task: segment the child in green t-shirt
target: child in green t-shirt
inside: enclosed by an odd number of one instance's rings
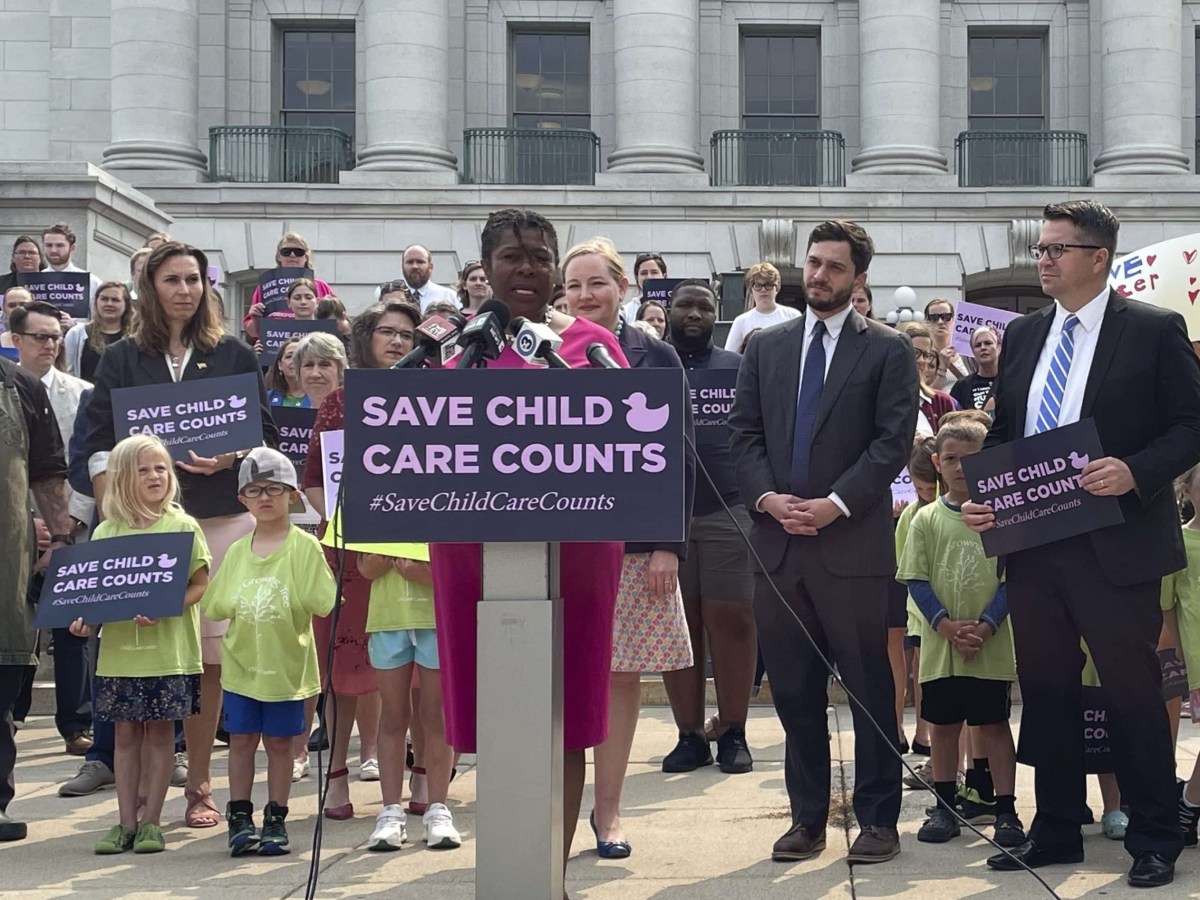
[[[997,576],[995,562],[985,557],[980,537],[964,524],[960,506],[970,499],[961,460],[981,449],[988,430],[980,412],[947,414],[937,433],[935,462],[944,490],[943,496],[914,515],[896,577],[908,583],[911,596],[921,612],[922,649],[919,678],[923,689],[921,714],[931,725],[933,777],[939,802],[917,834],[919,841],[941,843],[960,835],[960,827],[954,813],[959,742],[963,723],[980,728],[996,789],[995,840],[1003,846],[1017,846],[1026,839],[1015,809],[1015,750],[1009,725],[1009,693],[1015,677],[1015,661],[1004,586]]]
[[[1166,627],[1177,637],[1187,671],[1193,722],[1200,719],[1200,466],[1195,466],[1177,480],[1177,488],[1182,499],[1191,502],[1195,515],[1183,526],[1183,541],[1187,559],[1187,567],[1163,579],[1161,601]],[[1197,846],[1197,826],[1200,821],[1200,761],[1198,759],[1187,782],[1180,782],[1179,817],[1184,833],[1185,846]]]
[[[108,478],[102,508],[105,519],[95,530],[92,541],[132,535],[190,532],[193,536],[188,582],[182,615],[155,619],[139,615],[130,622],[114,622],[103,625],[103,639],[97,664],[94,715],[100,721],[113,721],[115,726],[114,768],[120,821],[94,846],[96,854],[149,853],[166,849],[161,829],[162,809],[174,766],[175,721],[198,713],[202,666],[198,604],[206,588],[211,557],[199,524],[179,506],[179,488],[174,465],[164,444],[154,435],[137,435],[121,440],[111,452],[107,467]],[[71,633],[84,638],[94,631],[79,618],[70,627]]]
[[[263,856],[289,853],[286,820],[292,776],[292,738],[305,732],[304,700],[319,693],[320,685],[312,623],[313,615],[327,615],[333,608],[336,590],[333,578],[317,539],[289,523],[289,507],[299,496],[297,475],[290,460],[277,450],[259,446],[243,460],[239,473],[239,498],[256,520],[255,530],[232,545],[204,597],[203,610],[211,620],[233,620],[223,638],[221,675],[226,728],[230,735],[229,760],[230,800],[227,807],[229,849],[235,857],[257,850]],[[267,755],[268,797],[260,836],[253,821],[252,789],[255,776],[255,756],[261,740]]]
[[[390,554],[362,553],[357,560],[361,576],[372,582],[366,627],[370,660],[375,671],[381,702],[379,733],[380,782],[383,807],[368,842],[368,850],[397,851],[407,839],[406,814],[400,804],[405,761],[405,736],[415,711],[425,729],[425,765],[429,802],[422,811],[412,802],[408,811],[423,814],[424,840],[431,849],[452,849],[462,844],[446,802],[454,754],[445,741],[432,577],[427,545],[411,545]],[[411,700],[414,666],[420,678],[419,709],[413,711]]]

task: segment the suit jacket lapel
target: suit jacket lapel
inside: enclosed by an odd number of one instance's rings
[[[867,342],[863,333],[866,329],[866,323],[853,309],[844,324],[835,348],[833,358],[829,365],[822,392],[814,429],[814,435],[818,432],[833,408],[837,399],[866,348]]]
[[[621,330],[618,341],[625,355],[630,368],[636,368],[640,366],[647,352],[645,343],[632,333],[636,330],[626,324]]]
[[[1115,292],[1110,291],[1108,304],[1101,323],[1101,327],[1088,376],[1081,408],[1081,418],[1086,418],[1090,416],[1102,383],[1114,357],[1124,325],[1123,313],[1126,307],[1127,301]]]
[[[170,383],[173,379],[164,355],[155,353],[148,353],[139,349],[138,354],[139,367],[150,377],[149,383],[153,384],[164,383]]]
[[[194,348],[181,380],[194,380],[209,377],[212,373],[212,361],[215,351],[206,352]]]
[[[1005,373],[1005,393],[1015,403],[1014,416],[1015,425],[1013,434],[1023,435],[1025,431],[1027,407],[1027,400],[1035,369],[1051,328],[1057,306],[1053,303],[1032,315],[1035,321],[1029,340],[1019,348],[1013,348],[1018,355],[1009,365],[1009,372]]]

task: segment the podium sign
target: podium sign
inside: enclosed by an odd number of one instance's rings
[[[346,541],[510,542],[571,541],[681,541],[684,534],[684,422],[685,376],[683,369],[491,370],[352,370],[346,373],[344,503]]]

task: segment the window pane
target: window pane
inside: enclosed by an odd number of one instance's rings
[[[986,115],[994,113],[994,88],[995,80],[994,76],[981,76],[975,75],[970,80],[969,103],[969,115]]]
[[[513,127],[539,127],[544,124],[567,127],[562,116],[574,114],[583,129],[590,127],[590,43],[588,34],[522,32],[513,35]]]
[[[332,67],[337,70],[347,71],[353,73],[355,69],[355,59],[356,51],[354,34],[350,32],[335,34],[332,52]]]
[[[783,75],[791,75],[793,71],[792,58],[792,43],[790,39],[782,37],[771,37],[769,41],[769,72],[772,76]]]
[[[743,128],[749,130],[792,130],[800,126],[806,129],[819,127],[820,67],[819,40],[813,35],[773,36],[748,35],[743,37],[743,69],[742,86]]]
[[[995,93],[995,113],[1002,115],[1014,115],[1019,111],[1018,100],[1018,94],[1019,78],[1010,76],[998,76],[996,80]]]
[[[994,43],[995,72],[999,75],[1018,75],[1017,38],[995,38]]]
[[[538,74],[540,70],[540,63],[538,41],[538,36],[533,34],[515,34],[514,39],[514,66],[517,73],[529,73]]]
[[[1033,77],[1021,76],[1019,80],[1019,112],[1023,115],[1042,115],[1042,80],[1040,76]]]
[[[336,110],[355,110],[355,94],[356,84],[353,78],[340,77],[333,80],[332,105]]]
[[[743,52],[744,64],[744,72],[747,77],[754,76],[766,75],[768,71],[767,48],[767,40],[761,37],[747,36],[744,40]]]
[[[970,38],[969,43],[969,71],[972,76],[993,74],[993,43],[991,38]]]
[[[1018,57],[1020,73],[1025,76],[1041,75],[1043,64],[1043,40],[1039,37],[1027,37],[1019,39]]]

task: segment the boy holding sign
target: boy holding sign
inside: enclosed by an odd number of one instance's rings
[[[961,832],[954,810],[959,739],[963,723],[980,728],[996,789],[995,841],[1009,848],[1025,842],[1024,830],[1015,810],[1015,750],[1009,725],[1010,690],[1016,674],[1011,630],[1007,623],[1007,597],[993,563],[985,557],[981,539],[964,524],[960,506],[970,498],[961,460],[981,449],[987,434],[986,413],[948,413],[938,430],[934,460],[946,493],[914,515],[896,577],[905,582],[922,615],[919,681],[922,687],[921,717],[930,723],[934,788],[939,802],[917,834],[920,842],[947,843]]]

